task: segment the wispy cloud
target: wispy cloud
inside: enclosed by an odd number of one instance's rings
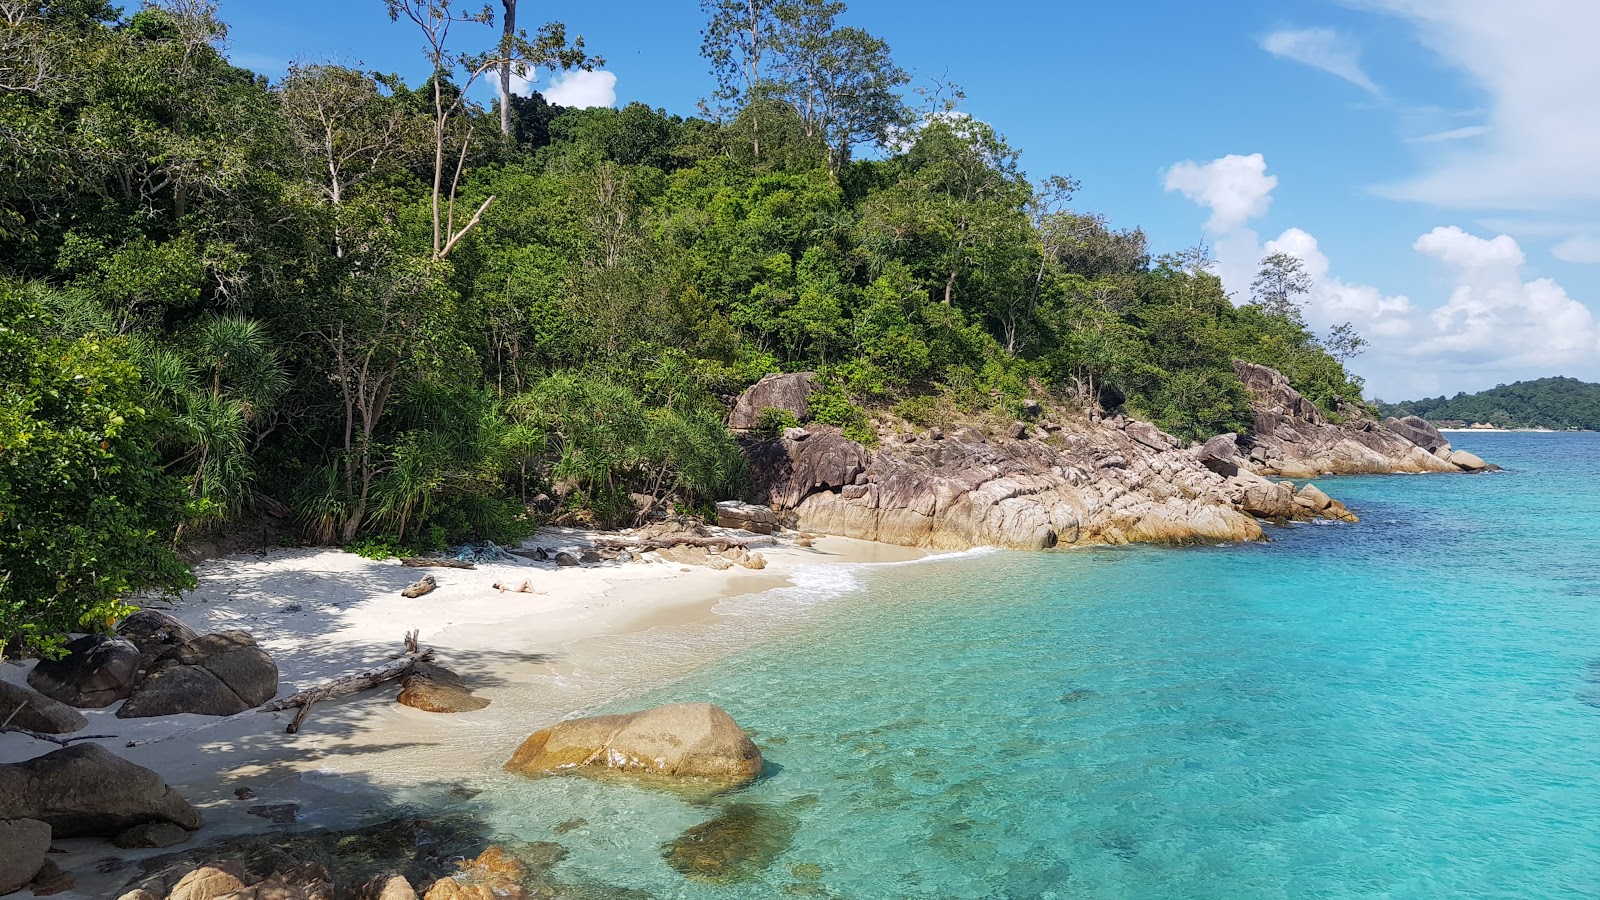
[[[1414,137],[1407,139],[1408,143],[1438,143],[1464,140],[1484,135],[1489,132],[1489,127],[1482,125],[1476,125],[1452,129]]]
[[[1266,35],[1259,41],[1262,48],[1276,57],[1301,63],[1334,75],[1375,94],[1382,93],[1360,64],[1360,47],[1331,28],[1278,30]]]

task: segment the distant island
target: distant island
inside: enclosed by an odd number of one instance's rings
[[[1442,396],[1392,404],[1376,401],[1381,417],[1417,415],[1441,427],[1491,426],[1495,428],[1526,428],[1560,430],[1600,430],[1600,385],[1565,377],[1551,377],[1499,386],[1473,394],[1461,392],[1450,398]]]

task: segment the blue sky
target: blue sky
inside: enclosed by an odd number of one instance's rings
[[[1158,253],[1206,241],[1213,245],[1225,284],[1243,300],[1259,257],[1279,248],[1301,257],[1316,278],[1307,318],[1319,329],[1351,320],[1373,343],[1353,367],[1368,379],[1369,393],[1390,399],[1483,388],[1523,378],[1563,373],[1600,381],[1600,56],[1589,45],[1600,30],[1600,3],[1593,0],[1334,0],[1083,3],[992,0],[980,6],[948,0],[855,0],[845,19],[888,39],[901,65],[921,77],[951,80],[966,89],[966,112],[996,125],[1019,150],[1030,175],[1071,174],[1084,183],[1075,205],[1145,229]],[[559,18],[607,60],[607,76],[567,84],[555,94],[588,102],[645,103],[687,115],[711,84],[698,50],[702,15],[696,0],[581,3],[522,1],[525,26]],[[334,58],[420,78],[419,41],[410,29],[388,22],[381,0],[220,0],[235,62],[276,77],[293,58]],[[493,41],[484,29],[460,40]]]

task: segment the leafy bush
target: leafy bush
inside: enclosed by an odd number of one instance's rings
[[[775,437],[783,433],[786,429],[800,426],[799,420],[792,411],[774,407],[765,407],[760,412],[751,430],[752,434],[762,437]]]

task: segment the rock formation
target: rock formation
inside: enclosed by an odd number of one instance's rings
[[[472,694],[465,682],[457,673],[439,666],[420,664],[402,679],[402,689],[397,699],[399,703],[427,712],[440,713],[455,713],[475,711],[487,707],[491,701]]]
[[[57,660],[41,660],[28,675],[28,684],[46,696],[71,706],[81,708],[105,708],[129,696],[137,678],[141,654],[137,646],[128,640],[97,635],[86,635],[66,644],[66,655]]]
[[[242,631],[229,631],[195,638],[170,647],[158,657],[117,714],[121,718],[135,718],[187,713],[225,717],[257,706],[275,697],[278,689],[278,670],[272,658],[257,646],[251,635]]]
[[[32,882],[44,867],[51,842],[51,829],[48,824],[34,819],[0,819],[0,895],[15,892]]]
[[[68,734],[81,730],[87,726],[87,719],[76,709],[22,685],[0,681],[0,723],[9,721],[11,726],[45,734]]]
[[[199,638],[200,634],[171,615],[157,610],[141,609],[127,616],[117,627],[118,636],[133,643],[141,652],[139,670],[145,673],[166,650]]]
[[[1253,419],[1251,433],[1239,442],[1245,466],[1260,475],[1310,479],[1323,475],[1458,472],[1464,468],[1433,453],[1428,445],[1448,445],[1438,432],[1417,419],[1421,426],[1395,420],[1396,427],[1378,423],[1360,408],[1345,403],[1340,409],[1342,423],[1331,422],[1317,407],[1295,390],[1279,372],[1267,367],[1237,360],[1233,366],[1252,397]]]
[[[154,822],[170,823],[192,832],[202,824],[199,814],[154,772],[118,757],[97,744],[85,743],[66,747],[21,763],[0,765],[0,819],[35,819],[49,826],[55,839],[85,836],[113,837],[129,829]]]
[[[719,707],[704,703],[685,703],[667,705],[636,713],[567,720],[536,732],[523,743],[504,767],[511,772],[533,776],[573,772],[585,774],[616,773],[716,782],[730,785],[751,782],[763,772],[761,752],[731,717]]]
[[[739,432],[748,431],[756,426],[763,410],[770,408],[790,413],[798,422],[805,422],[809,415],[809,397],[818,386],[814,372],[767,374],[737,399],[729,419],[729,429]]]

